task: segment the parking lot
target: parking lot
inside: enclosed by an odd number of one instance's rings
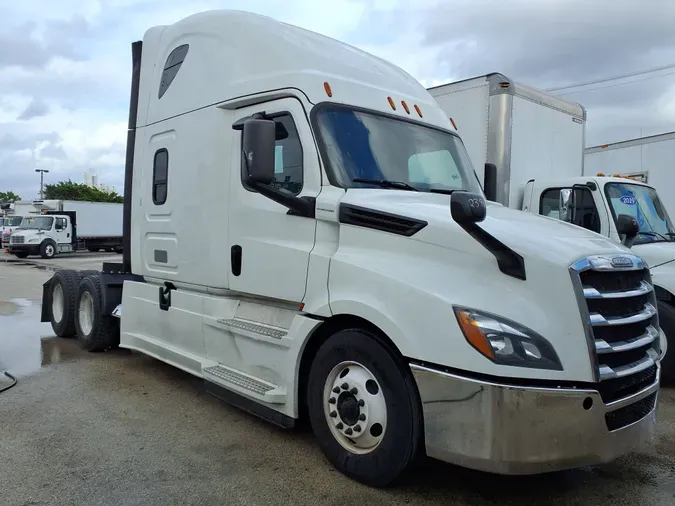
[[[603,466],[532,477],[504,477],[469,471],[426,459],[403,484],[388,490],[369,489],[341,475],[323,458],[309,431],[283,431],[203,393],[199,380],[156,360],[122,350],[99,354],[81,353],[75,341],[54,338],[50,326],[39,322],[41,284],[51,276],[51,268],[96,269],[105,261],[120,261],[121,255],[87,253],[58,257],[48,262],[35,257],[16,263],[4,253],[0,255],[0,371],[7,370],[19,379],[17,386],[0,394],[0,506],[65,504],[98,505],[236,504],[257,505],[460,505],[670,505],[675,504],[675,389],[661,389],[658,436],[645,449]],[[0,379],[0,390],[9,383]]]

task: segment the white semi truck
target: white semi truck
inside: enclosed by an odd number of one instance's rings
[[[8,252],[24,259],[30,255],[39,255],[43,258],[50,259],[60,253],[82,250],[97,251],[102,249],[122,253],[122,217],[123,205],[116,203],[61,200],[37,200],[32,202],[32,210],[23,219],[19,230],[14,232],[10,237]]]
[[[537,473],[609,461],[643,444],[655,431],[663,337],[658,325],[650,272],[644,261],[623,246],[584,229],[486,202],[463,142],[425,88],[397,66],[337,41],[266,17],[237,11],[208,11],[150,30],[132,46],[133,66],[125,179],[123,262],[104,264],[102,272],[58,271],[43,287],[42,321],[50,322],[57,336],[76,336],[84,350],[105,350],[119,346],[144,353],[202,378],[208,391],[280,426],[293,427],[299,419],[308,419],[328,460],[344,474],[376,487],[390,484],[423,454],[471,468],[507,474]],[[644,324],[647,333],[633,331],[635,324]]]
[[[584,175],[592,176],[602,173],[609,176],[616,174],[642,182],[660,190],[660,197],[665,208],[670,216],[675,216],[675,169],[675,132],[668,132],[662,134],[626,140],[618,142],[585,148],[584,167]]]
[[[639,159],[614,155],[599,162],[595,147],[584,156],[585,123],[586,115],[583,106],[515,82],[499,73],[495,73],[433,88],[429,90],[461,135],[475,167],[494,166],[496,177],[492,188],[486,188],[489,199],[510,207],[567,221],[605,236],[618,243],[626,239],[619,222],[620,214],[626,214],[637,220],[639,228],[637,235],[630,243],[634,252],[645,260],[650,267],[656,291],[660,324],[670,343],[675,343],[675,228],[655,188],[671,193],[672,180],[667,177],[665,163],[654,180],[659,186],[648,186],[624,177],[607,177],[615,172],[643,166],[635,164]],[[675,350],[667,354],[662,364],[664,378],[675,382]],[[660,154],[665,145],[652,150]],[[607,172],[594,173],[597,168]]]

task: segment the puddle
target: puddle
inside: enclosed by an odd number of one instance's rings
[[[23,377],[33,374],[42,368],[74,357],[79,353],[79,348],[74,340],[61,339],[54,336],[50,324],[40,322],[40,304],[26,299],[13,299],[6,301],[0,300],[0,371],[7,371],[17,378]],[[0,379],[0,386],[3,382],[4,374]]]

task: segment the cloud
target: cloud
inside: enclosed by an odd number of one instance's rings
[[[49,111],[49,107],[43,100],[38,98],[34,98],[26,108],[22,114],[17,118],[20,120],[29,120],[38,117],[47,115]]]
[[[675,62],[675,42],[671,27],[675,14],[675,3],[669,0],[645,0],[641,2],[611,2],[607,0],[442,0],[335,0],[328,6],[314,0],[289,0],[285,2],[249,0],[244,7],[237,0],[106,0],[35,0],[3,4],[3,20],[0,31],[0,180],[4,186],[30,199],[37,192],[35,166],[51,170],[45,176],[52,183],[64,178],[82,182],[83,171],[96,171],[99,181],[122,190],[130,73],[130,43],[141,38],[149,26],[172,23],[192,13],[215,8],[244,8],[348,42],[399,65],[427,86],[499,71],[518,81],[545,89],[589,81]],[[589,145],[672,130],[675,122],[675,74],[665,70],[657,73],[555,92],[565,98],[582,103],[588,110],[587,141]]]

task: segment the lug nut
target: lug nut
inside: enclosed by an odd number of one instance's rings
[[[348,382],[347,384],[346,382],[341,385],[342,389],[347,390],[349,387]]]
[[[330,398],[329,401],[330,404],[334,404],[336,403],[336,399],[334,398]]]
[[[337,394],[338,393],[340,393],[340,391],[339,387],[335,386],[337,387],[334,387],[332,391]]]
[[[361,398],[358,402],[358,406],[361,407],[363,407],[365,405],[365,401],[362,399]]]
[[[351,428],[347,428],[345,431],[345,434],[350,435],[352,435],[353,432]]]
[[[366,419],[366,415],[362,413],[362,414],[359,415],[358,419],[361,421],[365,421]]]
[[[350,391],[351,394],[356,395],[358,391],[356,387],[353,387]]]
[[[333,418],[337,417],[337,413],[336,411],[332,411],[329,416]]]
[[[338,422],[340,423],[336,424],[336,428],[339,430],[341,430],[343,428],[343,424],[342,422]]]
[[[361,428],[359,425],[355,425],[357,426],[354,426],[353,430],[355,431],[353,432],[361,432],[362,429]]]

